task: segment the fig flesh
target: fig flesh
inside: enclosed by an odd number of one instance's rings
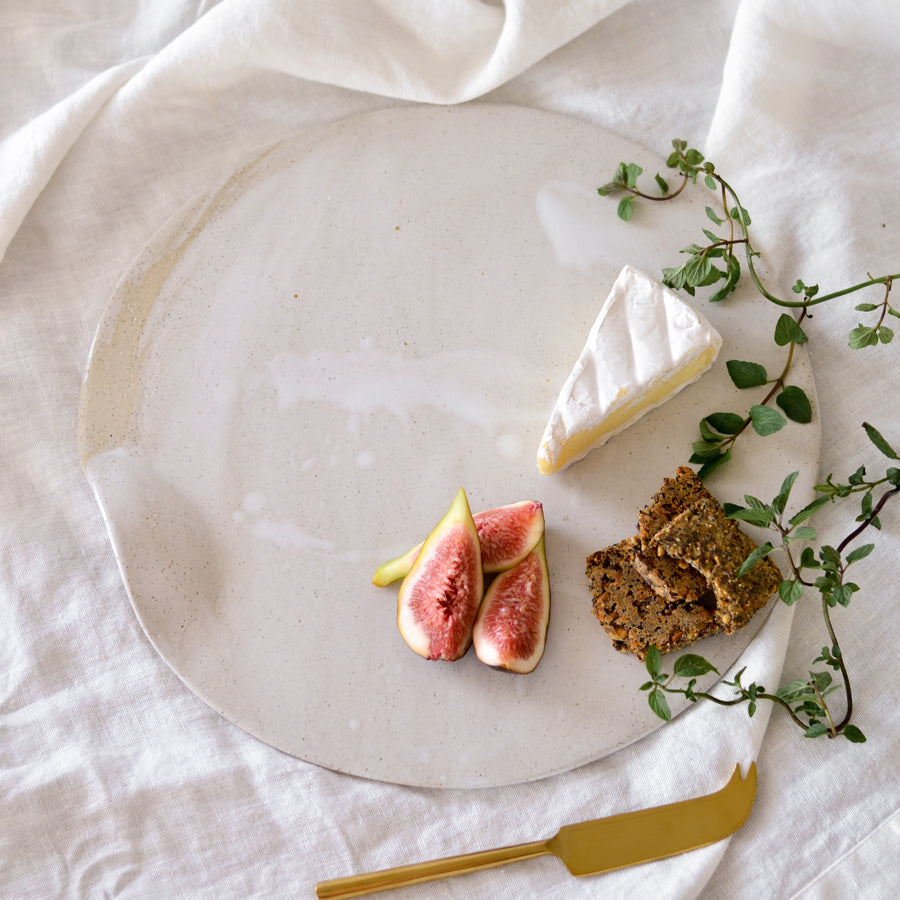
[[[542,503],[532,500],[525,500],[477,513],[474,518],[482,548],[482,567],[486,574],[501,572],[513,567],[523,560],[536,546],[543,536],[545,527]]]
[[[487,590],[476,620],[473,632],[473,642],[478,659],[490,666],[521,674],[531,673],[541,660],[544,651],[550,611],[550,589],[544,542],[543,537],[531,552],[514,567],[498,574]]]
[[[473,627],[483,596],[483,578],[480,541],[464,490],[460,488],[448,511],[424,542],[399,590],[397,622],[401,636],[413,651],[427,659],[454,660],[463,656],[471,644]]]
[[[481,545],[483,573],[488,574],[500,572],[513,567],[531,552],[543,535],[545,527],[542,504],[533,500],[523,500],[515,503],[478,512],[473,517]],[[402,555],[385,563],[377,569],[373,577],[373,584],[380,587],[386,586],[406,576],[422,548],[421,542]]]

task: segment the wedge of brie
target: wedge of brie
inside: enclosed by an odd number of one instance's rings
[[[706,319],[665,286],[628,265],[620,273],[591,330],[581,354],[561,390],[541,440],[537,456],[538,469],[544,474],[551,474],[576,461],[699,378],[715,361],[723,340]]]

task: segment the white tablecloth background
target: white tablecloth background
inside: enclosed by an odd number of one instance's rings
[[[895,2],[835,0],[552,0],[332,1],[3,0],[0,14],[0,649],[0,897],[303,897],[321,879],[552,835],[561,824],[709,792],[724,783],[736,763],[758,759],[759,789],[751,819],[732,839],[685,856],[596,878],[574,880],[550,857],[404,891],[413,897],[889,897],[900,887],[896,605],[900,524],[897,508],[885,513],[874,564],[859,569],[860,594],[835,620],[854,678],[859,722],[869,742],[804,740],[784,716],[699,706],[632,747],[581,769],[531,784],[475,791],[410,789],[334,774],[270,749],[223,720],[187,690],[153,651],[131,611],[100,516],[75,454],[75,413],[92,334],[114,285],[133,257],[170,213],[264,146],[321,122],[401,103],[491,101],[556,111],[596,123],[665,155],[674,136],[703,148],[737,187],[754,217],[756,239],[782,282],[819,281],[825,290],[900,269],[900,9]],[[858,298],[820,308],[809,326],[824,435],[821,475],[884,465],[859,426],[867,418],[900,446],[898,347],[852,352],[845,346]],[[740,664],[766,685],[801,676],[825,641],[817,601],[811,596],[794,611],[780,605]],[[823,535],[836,543],[848,528],[849,512],[838,507],[817,520]]]

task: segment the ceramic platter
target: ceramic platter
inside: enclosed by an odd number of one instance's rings
[[[173,217],[129,267],[99,325],[83,385],[79,426],[80,458],[102,509],[132,605],[152,645],[191,690],[242,729],[288,754],[344,773],[418,786],[475,787],[537,779],[607,755],[659,727],[638,687],[646,678],[642,663],[616,652],[593,616],[583,567],[587,554],[635,532],[637,511],[688,456],[702,414],[749,407],[726,376],[726,358],[784,362],[771,339],[777,312],[747,289],[715,308],[697,299],[726,342],[714,369],[666,405],[562,473],[547,478],[536,471],[536,449],[550,409],[614,280],[625,262],[657,276],[704,227],[706,195],[639,209],[628,225],[616,218],[616,201],[596,194],[620,161],[642,161],[652,180],[654,154],[580,121],[523,109],[478,105],[399,108],[339,121],[276,145]],[[547,649],[539,668],[527,677],[502,673],[480,664],[472,652],[456,663],[427,662],[407,649],[396,629],[396,589],[371,586],[374,568],[424,538],[463,485],[474,511],[532,497],[544,502],[553,607]],[[709,484],[720,499],[739,502],[748,490],[770,499],[790,470],[802,470],[794,495],[806,503],[817,471],[819,428],[815,424],[788,427],[771,438],[746,437],[735,461]],[[762,615],[737,636],[708,638],[698,649],[725,671],[759,631]],[[812,374],[802,353],[793,380],[814,395]]]

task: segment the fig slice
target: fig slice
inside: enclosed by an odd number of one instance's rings
[[[500,572],[513,567],[530,553],[543,535],[545,527],[542,504],[533,500],[523,500],[511,504],[475,513],[473,517],[481,545],[483,573],[488,574]],[[423,541],[402,555],[383,564],[376,571],[373,577],[373,585],[384,587],[404,577],[410,570],[424,543]]]
[[[482,567],[486,574],[501,572],[517,565],[535,548],[543,536],[545,525],[542,505],[539,501],[525,500],[477,513],[473,516],[482,546]]]
[[[413,651],[427,659],[454,660],[463,656],[471,644],[474,622],[483,597],[483,578],[480,541],[464,490],[460,488],[447,512],[424,542],[399,590],[397,622],[401,636]]]
[[[542,537],[536,547],[514,567],[498,574],[487,590],[476,620],[473,632],[473,642],[478,659],[490,666],[521,674],[531,673],[541,660],[544,651],[550,611],[550,590],[544,541]]]

